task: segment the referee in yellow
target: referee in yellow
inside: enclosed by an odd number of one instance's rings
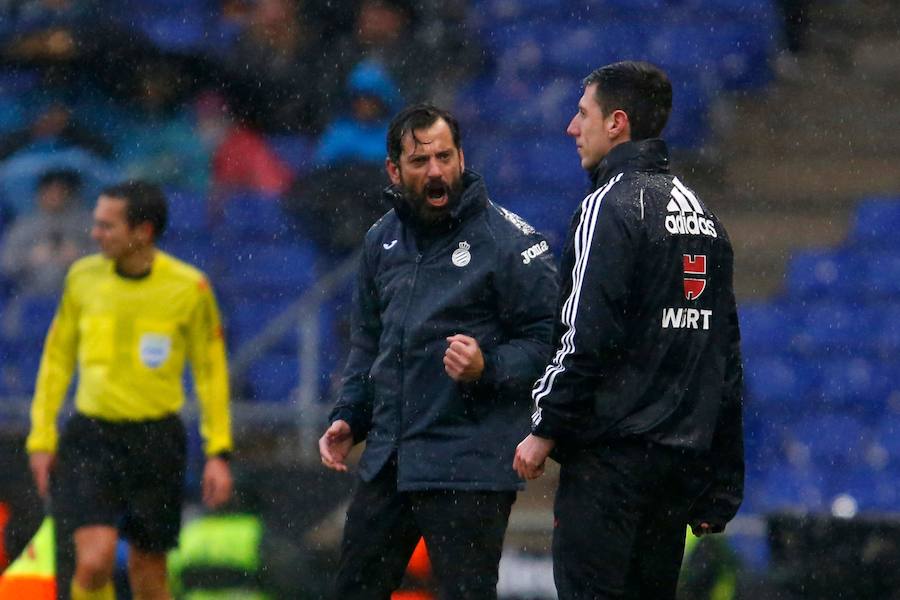
[[[228,460],[232,445],[226,353],[217,305],[207,278],[197,269],[157,249],[156,242],[166,227],[167,207],[164,193],[155,185],[135,180],[106,189],[96,203],[92,235],[102,252],[77,261],[69,270],[63,295],[45,343],[31,411],[31,430],[27,442],[31,469],[41,496],[51,495],[52,514],[74,532],[75,570],[70,593],[73,600],[113,600],[112,576],[118,537],[122,535],[130,544],[128,571],[133,595],[138,600],[170,599],[166,581],[166,551],[177,545],[183,499],[186,448],[185,431],[178,414],[184,401],[182,375],[186,358],[191,363],[201,414],[201,426],[207,459],[203,473],[202,490],[204,503],[213,508],[227,502],[232,492],[232,478]],[[75,410],[58,439],[56,420],[77,364],[78,378]]]

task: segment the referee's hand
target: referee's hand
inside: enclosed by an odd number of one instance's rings
[[[49,483],[50,473],[55,463],[56,455],[51,452],[32,452],[29,458],[29,465],[40,497],[45,501],[49,495]]]
[[[206,506],[213,509],[224,505],[231,497],[233,486],[233,481],[228,461],[220,457],[209,457],[204,468],[202,480],[202,491],[203,501]]]

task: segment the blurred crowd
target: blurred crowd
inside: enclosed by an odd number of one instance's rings
[[[101,0],[0,0],[0,236],[4,241],[2,267],[9,286],[22,291],[39,286],[44,293],[58,283],[67,263],[90,249],[81,228],[87,210],[101,187],[124,178],[143,178],[208,199],[211,212],[235,192],[255,192],[282,199],[299,226],[339,255],[356,245],[368,223],[383,212],[377,190],[381,186],[386,126],[390,115],[406,102],[427,100],[443,103],[459,81],[478,72],[481,54],[465,33],[465,5],[459,1],[369,0],[329,3],[294,0],[193,0],[189,2],[108,2]],[[366,214],[354,225],[339,215],[342,202],[348,210],[358,204]],[[65,252],[46,251],[56,243]]]

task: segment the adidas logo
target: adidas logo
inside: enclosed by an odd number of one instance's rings
[[[672,234],[681,235],[705,235],[716,238],[717,234],[714,224],[710,219],[704,217],[704,212],[695,195],[676,178],[673,179],[674,186],[671,191],[672,198],[667,205],[667,211],[674,214],[667,215],[665,222],[666,229]]]

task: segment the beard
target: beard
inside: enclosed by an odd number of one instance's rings
[[[427,183],[421,191],[416,191],[403,184],[402,189],[403,198],[410,208],[413,215],[418,222],[425,226],[430,227],[440,224],[450,218],[451,210],[459,204],[463,191],[462,177],[459,177],[448,185],[444,182],[436,183]],[[428,199],[435,197],[439,197],[446,194],[447,200],[443,205],[435,206]]]

